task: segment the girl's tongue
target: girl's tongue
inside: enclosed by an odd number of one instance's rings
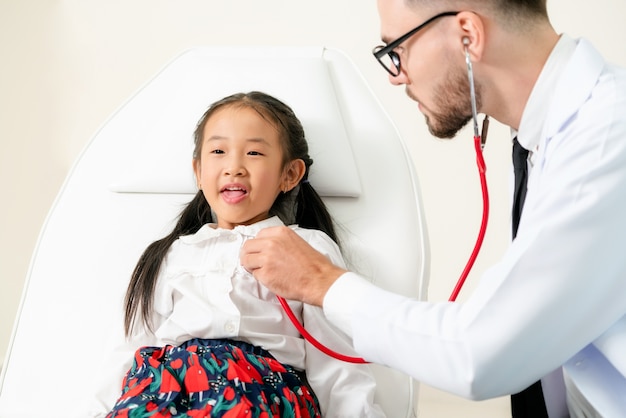
[[[228,202],[235,203],[240,201],[244,198],[247,193],[248,192],[244,190],[239,188],[227,188],[222,191],[222,195],[224,199]]]

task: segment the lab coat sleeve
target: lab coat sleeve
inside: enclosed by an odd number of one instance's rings
[[[343,315],[351,323],[350,330],[356,350],[367,359],[404,371],[420,381],[449,392],[472,399],[484,399],[517,392],[556,369],[576,353],[601,335],[626,313],[626,177],[626,87],[608,77],[600,81],[587,101],[555,134],[543,140],[540,157],[534,166],[518,236],[500,261],[484,274],[477,289],[465,303],[427,303],[386,292],[351,274],[343,275],[335,285],[353,290],[338,296],[331,287],[323,308],[330,318]],[[347,310],[342,313],[339,298],[352,299],[345,304]]]
[[[374,398],[376,383],[368,365],[348,363],[332,358],[323,353],[307,341],[306,346],[306,358],[305,363],[307,378],[317,396],[321,406],[323,415],[329,417],[384,417],[382,409],[374,403]],[[307,331],[319,341],[331,349],[341,354],[358,357],[352,345],[350,338],[330,323],[320,308],[308,305],[303,305],[303,321]],[[344,265],[339,249],[325,234],[314,233],[304,238],[315,248],[331,259],[333,263],[339,266]]]

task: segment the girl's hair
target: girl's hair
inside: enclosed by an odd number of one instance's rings
[[[251,92],[234,94],[212,104],[199,121],[194,133],[194,160],[200,160],[204,127],[211,116],[218,110],[226,107],[251,108],[278,130],[283,152],[283,166],[296,159],[304,160],[306,168],[302,181],[291,191],[279,194],[270,211],[270,216],[279,216],[285,224],[298,223],[301,227],[321,230],[337,243],[337,238],[331,217],[321,198],[308,181],[309,169],[313,162],[308,153],[308,147],[303,127],[291,108],[279,100],[265,93],[255,91]],[[205,224],[213,221],[211,208],[200,189],[186,207],[182,211],[174,228],[169,235],[150,244],[141,256],[132,274],[125,298],[125,332],[128,337],[131,333],[138,315],[147,329],[152,330],[153,298],[158,274],[163,260],[172,244],[181,236],[194,234]]]

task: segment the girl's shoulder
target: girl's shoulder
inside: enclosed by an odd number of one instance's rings
[[[334,243],[330,237],[324,232],[318,229],[304,228],[296,224],[288,226],[302,238],[306,240],[317,240],[328,241]]]
[[[337,243],[330,238],[325,232],[315,229],[304,228],[297,225],[291,225],[288,227],[293,230],[310,245],[318,251],[324,254],[341,256],[341,252]]]

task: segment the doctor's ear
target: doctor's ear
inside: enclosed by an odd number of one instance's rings
[[[462,53],[471,55],[473,61],[477,61],[480,60],[482,53],[483,41],[485,33],[485,28],[483,20],[480,16],[472,12],[463,11],[459,13],[456,18],[459,40],[462,44]]]

